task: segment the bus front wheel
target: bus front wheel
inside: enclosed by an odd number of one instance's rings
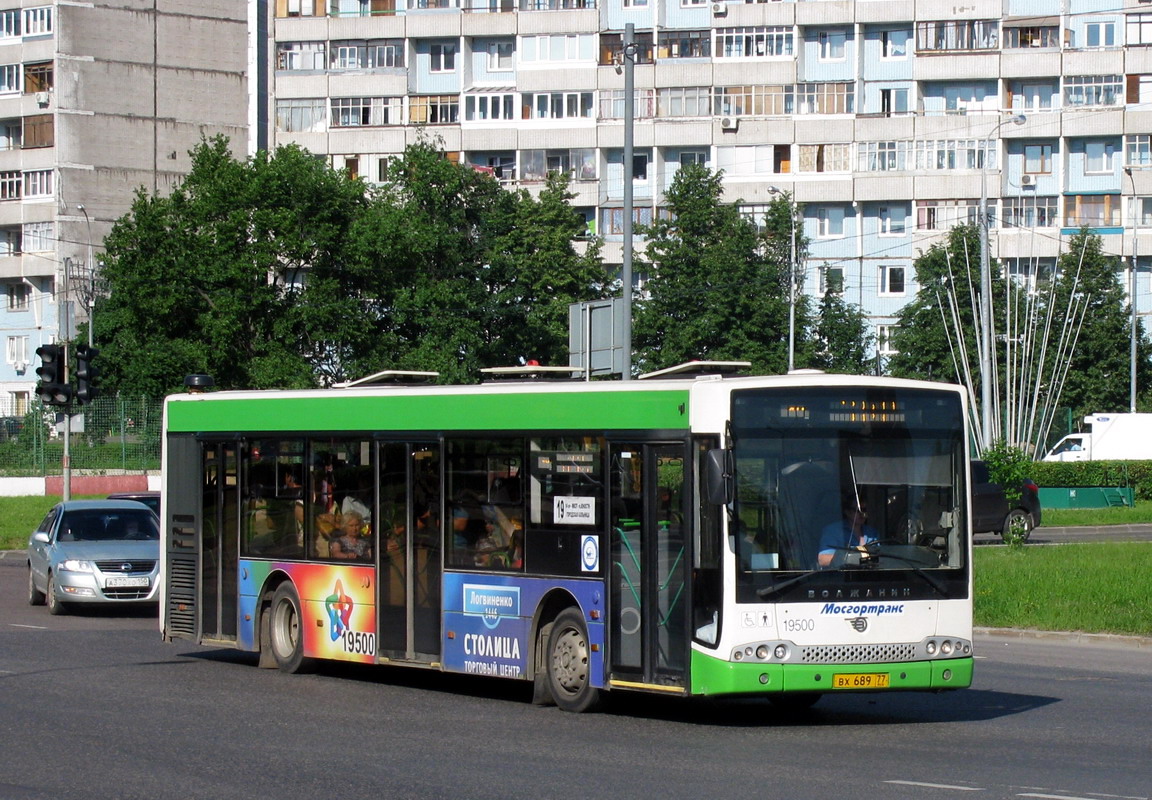
[[[593,710],[600,704],[600,690],[591,685],[591,651],[587,629],[582,615],[576,608],[569,608],[559,614],[553,624],[549,638],[549,649],[547,667],[549,687],[554,701],[563,710],[577,713]]]
[[[311,664],[310,660],[303,657],[303,630],[300,600],[291,583],[285,582],[276,589],[270,607],[269,642],[277,667],[282,671],[288,673],[298,673],[306,671]]]

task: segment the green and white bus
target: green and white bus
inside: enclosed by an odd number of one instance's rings
[[[770,377],[703,376],[617,382],[545,381],[453,386],[363,386],[305,391],[228,391],[170,396],[165,404],[161,630],[165,637],[259,653],[258,664],[294,673],[325,659],[419,667],[532,681],[534,698],[575,712],[591,708],[609,691],[626,690],[680,696],[762,695],[784,706],[804,707],[823,695],[850,691],[945,690],[969,687],[972,675],[972,589],[967,412],[964,391],[951,385],[869,377],[795,373]]]

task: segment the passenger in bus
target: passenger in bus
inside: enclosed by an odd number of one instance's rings
[[[331,557],[340,559],[367,560],[372,557],[371,539],[370,529],[365,523],[363,517],[353,510],[347,514],[342,515],[340,535],[331,541],[329,550]]]
[[[818,556],[819,567],[831,566],[837,554],[842,554],[847,550],[864,550],[866,544],[877,541],[879,537],[877,530],[867,523],[867,509],[865,504],[854,496],[849,495],[842,499],[841,507],[843,518],[839,521],[826,525],[822,531]]]

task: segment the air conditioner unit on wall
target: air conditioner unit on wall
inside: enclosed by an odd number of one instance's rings
[[[28,362],[18,361],[14,363],[14,368],[17,373],[22,373],[26,372],[28,367]]]
[[[1030,186],[1034,185],[1035,179],[1034,175],[1028,174],[1023,174],[1021,177],[1021,186]]]
[[[734,117],[724,117],[720,119],[720,126],[723,131],[737,131],[739,126],[739,119]]]
[[[40,107],[47,107],[50,102],[50,93],[46,91],[36,92],[35,98],[37,103]]]
[[[716,2],[712,4],[712,13],[716,16],[726,16],[728,12],[727,4],[724,2]]]

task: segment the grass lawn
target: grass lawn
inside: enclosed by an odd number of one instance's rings
[[[1021,628],[1060,631],[1077,631],[1152,636],[1152,543],[1102,543],[1012,548],[979,548],[975,554],[975,622],[977,626]]]

